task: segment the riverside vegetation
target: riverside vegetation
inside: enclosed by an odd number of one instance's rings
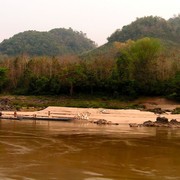
[[[0,45],[1,58],[0,56],[0,89],[2,93],[7,93],[19,95],[45,95],[78,96],[87,97],[90,93],[91,97],[104,96],[113,99],[125,97],[132,98],[136,98],[140,96],[164,96],[180,101],[180,47],[179,43],[180,25],[180,15],[167,21],[161,18],[155,17],[146,17],[138,19],[133,23],[114,33],[108,38],[109,42],[102,46],[93,50],[95,46],[92,44],[88,52],[81,51],[61,54],[52,53],[40,54],[42,56],[37,56],[38,54],[32,54],[27,51],[8,55],[6,47],[11,48],[13,38],[9,40],[9,45],[7,40]],[[136,31],[133,31],[133,26],[141,28],[141,33],[136,36]],[[129,34],[128,38],[125,34]],[[121,37],[127,37],[124,39]]]

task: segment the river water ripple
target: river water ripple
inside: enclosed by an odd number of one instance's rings
[[[156,128],[129,128],[127,124],[122,124],[118,126],[101,126],[76,123],[32,121],[18,121],[0,120],[0,179],[7,180],[43,180],[47,179],[54,180],[121,180],[155,180],[159,179],[176,180],[180,179],[180,129]]]

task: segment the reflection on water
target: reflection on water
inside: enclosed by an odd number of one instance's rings
[[[152,128],[129,128],[128,125],[110,126],[102,126],[83,124],[59,122],[50,122],[16,121],[0,120],[0,179],[11,180],[17,179],[32,180],[36,179],[84,180],[104,180],[135,179],[149,180],[165,179],[169,180],[180,179],[180,159],[179,155],[180,141],[180,129]]]

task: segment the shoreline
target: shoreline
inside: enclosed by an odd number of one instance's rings
[[[77,119],[82,120],[86,122],[93,121],[101,119],[103,119],[107,121],[111,121],[113,123],[123,124],[136,123],[140,124],[144,122],[145,121],[155,121],[157,117],[165,117],[169,119],[169,120],[174,119],[175,119],[180,122],[180,115],[178,114],[171,114],[170,112],[161,114],[156,114],[152,112],[132,109],[114,109],[92,108],[78,108],[66,107],[51,106],[39,111],[33,111],[29,112],[17,111],[16,113],[16,117],[14,115],[14,111],[2,111],[2,114],[1,119],[10,117],[11,118],[15,117],[16,118],[17,116],[17,120],[23,119],[24,116],[26,119],[39,120],[44,118],[45,120],[49,120],[49,121],[62,118],[66,119]]]

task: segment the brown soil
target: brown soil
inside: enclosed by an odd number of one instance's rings
[[[145,109],[150,109],[161,108],[163,110],[172,110],[178,107],[180,107],[180,103],[178,103],[174,101],[169,100],[164,98],[158,97],[148,97],[144,98],[141,98],[135,101],[137,101],[137,104],[141,104],[145,106]]]

